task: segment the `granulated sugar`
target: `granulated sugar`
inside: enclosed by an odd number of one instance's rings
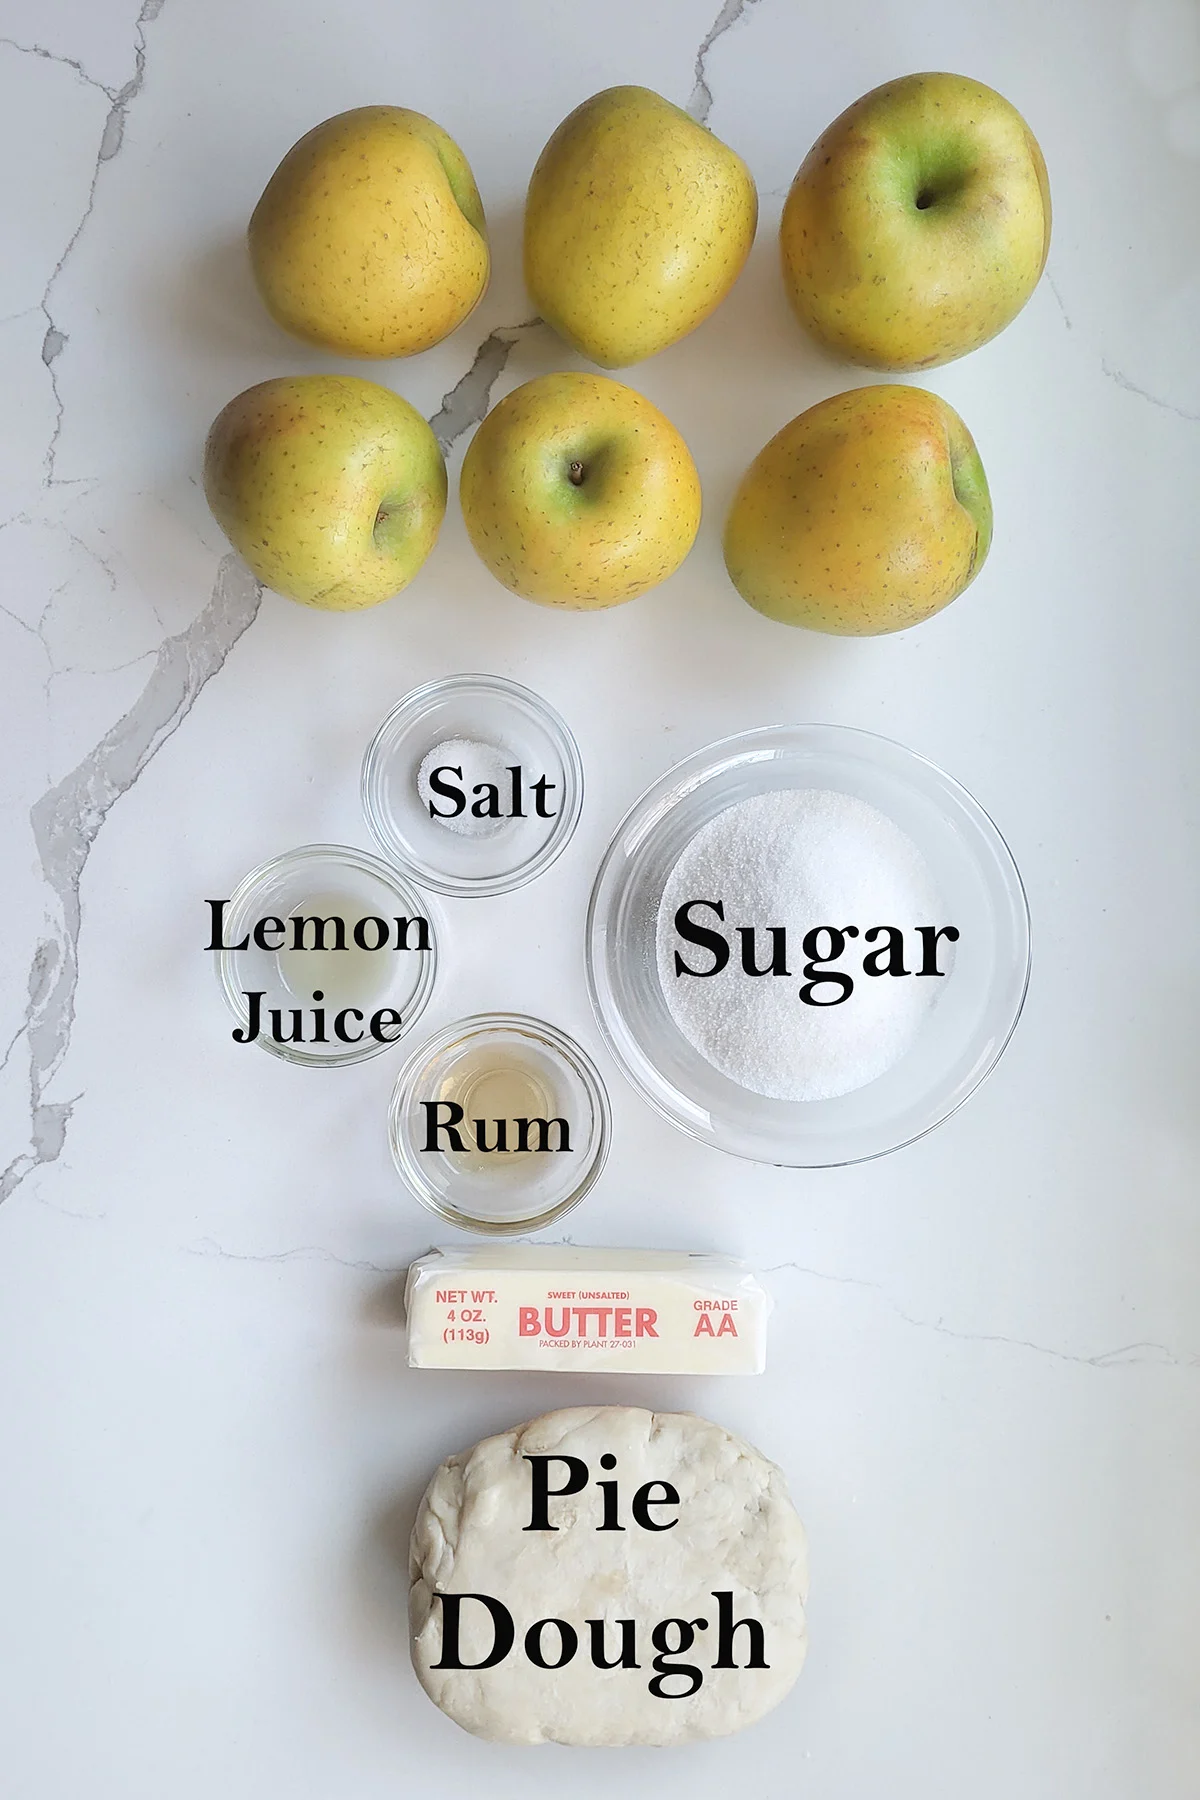
[[[911,840],[885,815],[857,797],[827,790],[787,789],[758,795],[732,805],[709,822],[689,841],[664,888],[657,925],[657,969],[670,1012],[682,1034],[716,1068],[755,1094],[792,1101],[826,1100],[861,1088],[891,1068],[909,1047],[943,982],[926,977],[864,976],[862,958],[878,946],[852,938],[836,966],[854,978],[854,989],[842,1004],[808,1005],[799,998],[805,962],[802,937],[815,927],[897,926],[904,930],[910,970],[922,962],[914,927],[944,924],[939,896],[927,863]],[[694,921],[721,931],[732,952],[723,970],[706,977],[675,974],[676,951],[693,967],[711,967],[712,953],[680,939],[674,924],[677,909],[694,900],[723,902],[724,922],[705,907],[693,909]],[[788,975],[747,976],[741,966],[739,926],[756,926],[757,966],[769,966],[772,946],[768,927],[786,927]],[[941,968],[952,967],[952,951],[943,945]]]

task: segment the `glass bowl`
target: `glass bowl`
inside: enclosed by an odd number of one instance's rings
[[[994,1066],[1013,1032],[1024,1001],[1031,964],[1027,899],[1013,858],[991,819],[962,787],[931,763],[894,742],[860,730],[824,725],[759,728],[708,746],[674,767],[642,795],[619,826],[596,877],[586,922],[589,991],[603,1035],[633,1086],[668,1121],[714,1147],[752,1160],[792,1167],[827,1167],[878,1157],[919,1138],[953,1113]],[[694,835],[721,811],[752,796],[786,788],[824,789],[856,796],[890,818],[922,852],[950,919],[960,930],[951,976],[927,1011],[910,1046],[889,1069],[862,1087],[827,1100],[781,1100],[754,1093],[717,1069],[685,1037],[671,1016],[658,971],[656,935],[660,901],[673,867]]]
[[[568,844],[578,820],[583,798],[583,766],[574,738],[556,711],[532,691],[498,677],[468,673],[427,684],[407,694],[385,718],[364,756],[361,781],[362,803],[369,828],[384,855],[425,887],[455,896],[490,895],[515,890],[546,870]],[[418,777],[427,758],[441,744],[465,740],[491,752],[470,769],[459,749],[440,766],[462,770],[461,776],[442,775],[437,792],[425,799],[418,790]],[[473,778],[495,776],[499,806],[508,814],[514,802],[513,766],[522,770],[515,802],[524,816],[505,817],[493,825],[481,818],[473,835],[460,828],[471,823],[471,807],[492,804],[486,795],[475,799]],[[541,776],[548,782],[539,802],[552,817],[538,817],[534,785]],[[463,811],[449,816],[457,802],[445,789],[462,795]],[[431,804],[447,817],[431,817]]]
[[[567,1035],[541,1020],[521,1015],[484,1014],[457,1021],[414,1049],[397,1077],[389,1114],[389,1137],[397,1170],[418,1200],[447,1223],[482,1234],[505,1235],[542,1229],[576,1206],[593,1187],[607,1157],[610,1133],[609,1105],[604,1083],[589,1057]],[[477,1106],[484,1126],[482,1146],[473,1125]],[[453,1123],[463,1150],[454,1147],[445,1125]],[[522,1148],[520,1121],[531,1122]],[[557,1122],[566,1120],[567,1146]],[[503,1146],[496,1126],[505,1121]]]
[[[250,1016],[249,993],[257,993],[263,1028],[253,1042],[287,1061],[310,1066],[337,1066],[361,1061],[380,1053],[413,1028],[430,998],[437,974],[437,931],[426,902],[393,870],[373,856],[349,847],[319,844],[296,848],[256,868],[242,880],[226,906],[217,969],[224,996],[244,1033]],[[299,1010],[303,1041],[276,1041],[269,1028],[271,1009],[280,1010],[286,1037],[295,1033],[293,1011]],[[378,1020],[378,1035],[372,1035],[372,1021],[384,1008],[400,1015],[399,1026],[390,1018]],[[263,919],[272,922],[256,941],[255,929]]]

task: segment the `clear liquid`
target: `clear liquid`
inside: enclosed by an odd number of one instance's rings
[[[391,983],[395,950],[388,946],[376,951],[364,951],[353,940],[354,927],[371,914],[349,894],[325,893],[292,906],[285,921],[287,932],[286,947],[275,953],[281,981],[300,1000],[311,1004],[313,991],[322,991],[326,1007],[359,1006],[382,995]],[[292,949],[292,916],[343,920],[345,950],[329,947],[339,942],[334,924],[326,925],[323,949]],[[314,942],[314,927],[309,925],[303,934],[306,945]],[[374,942],[375,928],[368,928],[368,940]]]
[[[466,1147],[462,1153],[450,1149],[444,1152],[460,1167],[469,1167],[474,1172],[500,1172],[524,1165],[538,1143],[537,1133],[530,1133],[525,1150],[517,1149],[516,1119],[553,1118],[560,1112],[553,1091],[541,1072],[513,1051],[495,1048],[466,1055],[443,1077],[436,1098],[461,1105],[464,1119],[458,1128]],[[506,1150],[481,1151],[475,1141],[475,1120],[483,1120],[488,1145],[497,1143],[497,1120],[506,1121]],[[558,1143],[559,1131],[556,1127],[550,1140],[552,1146]]]

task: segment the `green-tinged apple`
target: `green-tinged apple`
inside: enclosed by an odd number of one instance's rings
[[[686,335],[716,308],[740,273],[754,241],[758,194],[743,160],[686,113],[647,88],[621,85],[598,93],[571,113],[546,144],[531,178],[526,205],[524,254],[527,288],[547,322],[581,354],[604,367],[620,368],[647,358]]]
[[[992,539],[992,508],[981,460],[964,422],[947,403],[922,388],[887,384],[853,389],[817,404],[790,422],[761,452],[742,479],[727,522],[724,544],[726,564],[734,585],[749,604],[776,621],[841,635],[873,635],[897,631],[926,619],[953,601],[978,574]]]
[[[427,422],[409,403],[389,389],[354,376],[312,374],[268,380],[244,391],[224,408],[209,431],[204,460],[204,491],[217,522],[258,579],[279,593],[313,607],[346,612],[373,606],[406,587],[435,544],[445,509],[448,482],[441,450]]]
[[[1007,325],[1028,301],[1044,269],[1050,239],[1051,209],[1046,167],[1038,144],[1021,115],[997,92],[977,81],[949,73],[911,75],[878,87],[848,108],[814,145],[795,178],[784,208],[780,231],[785,284],[796,315],[826,347],[856,363],[885,370],[915,370],[945,363],[985,343]]]
[[[267,308],[283,328],[306,341],[352,356],[386,358],[411,355],[437,344],[466,318],[486,290],[490,264],[483,207],[467,160],[452,138],[424,114],[393,106],[366,106],[335,116],[311,130],[288,152],[268,183],[251,217],[248,236],[253,271]]]
[[[701,488],[693,459],[676,427],[641,394],[608,378],[581,372],[560,372],[533,379],[511,393],[488,414],[468,447],[461,473],[461,505],[473,547],[498,580],[514,592],[546,605],[590,611],[623,602],[663,582],[684,560],[696,536],[701,512]]]

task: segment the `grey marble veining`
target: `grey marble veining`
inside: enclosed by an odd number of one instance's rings
[[[708,1412],[780,1462],[813,1534],[813,1658],[793,1698],[755,1732],[675,1757],[623,1756],[630,1789],[685,1800],[700,1786],[856,1800],[864,1794],[1191,1800],[1199,1749],[1200,1587],[1195,1574],[1197,1177],[1195,987],[1181,900],[1197,888],[1194,547],[1200,7],[1195,0],[1069,0],[1050,10],[844,0],[830,13],[780,0],[611,0],[601,15],[554,1],[291,0],[0,0],[0,87],[15,179],[0,196],[8,257],[0,272],[0,657],[7,701],[0,787],[7,953],[0,966],[0,1652],[5,1781],[19,1797],[394,1799],[397,1781],[518,1800],[549,1771],[581,1800],[606,1800],[608,1761],[507,1758],[443,1725],[408,1669],[403,1541],[417,1490],[443,1454],[545,1406],[615,1398]],[[473,321],[433,351],[378,372],[427,415],[454,468],[475,425],[520,380],[576,361],[536,318],[519,282],[519,208],[537,149],[572,105],[612,82],[645,82],[742,153],[760,185],[760,237],[735,292],[690,339],[624,375],[679,426],[700,468],[706,517],[686,567],[644,601],[585,618],[525,605],[481,570],[452,498],[436,553],[401,600],[357,617],[326,616],[261,593],[210,523],[198,482],[204,429],[232,393],[262,377],[331,363],[276,331],[254,299],[239,242],[265,173],[303,129],[343,107],[392,98],[436,116],[470,154],[493,228],[493,282]],[[366,844],[355,775],[369,731],[409,686],[478,666],[543,692],[578,735],[589,791],[571,851],[529,891],[446,907],[445,958],[427,1024],[509,1005],[552,1019],[598,1052],[615,1112],[610,1164],[568,1240],[725,1249],[761,1269],[776,1301],[768,1375],[750,1384],[421,1381],[404,1368],[396,1276],[437,1231],[392,1175],[383,1128],[395,1060],[314,1076],[233,1044],[203,940],[203,902],[267,855],[313,838]],[[1035,966],[1027,1011],[996,1073],[945,1127],[876,1165],[802,1172],[736,1163],[673,1131],[630,1093],[596,1041],[579,949],[589,886],[611,830],[644,785],[698,745],[773,720],[822,718],[879,731],[931,757],[973,789],[1013,845],[1034,910]],[[854,96],[910,67],[977,73],[1019,103],[1046,148],[1057,214],[1048,281],[999,340],[929,378],[971,425],[992,482],[998,528],[988,567],[964,599],[921,630],[859,644],[785,631],[741,606],[720,561],[721,518],[750,457],[802,407],[873,376],[820,356],[790,316],[778,276],[777,207],[813,137]]]
[[[68,1052],[75,1009],[81,917],[79,886],[88,853],[110,807],[131,787],[156,750],[182,723],[203,686],[219,673],[230,651],[256,616],[262,592],[233,556],[222,559],[209,600],[186,631],[162,643],[142,696],[68,776],[34,804],[31,817],[51,909],[51,935],[38,942],[31,961],[27,1009],[8,1046],[9,1058],[23,1037],[29,1054],[30,1143],[10,1158],[0,1177],[1,1204],[32,1171],[59,1158],[75,1101],[47,1102],[42,1095]],[[45,452],[44,488],[58,485],[55,466],[65,407],[56,363],[70,341],[54,321],[53,290],[91,217],[103,168],[121,151],[128,109],[141,92],[147,73],[147,26],[159,17],[165,0],[144,0],[134,27],[134,70],[126,83],[116,90],[94,80],[79,61],[7,38],[1,40],[25,54],[65,64],[110,100],[84,210],[46,284],[40,303],[47,323],[41,354],[53,389],[56,423]],[[444,455],[485,416],[515,344],[543,323],[535,316],[514,325],[494,327],[480,343],[469,367],[449,391],[429,421]],[[695,88],[688,109],[703,124],[713,105],[706,72],[711,48],[759,0],[726,0],[694,58]]]

